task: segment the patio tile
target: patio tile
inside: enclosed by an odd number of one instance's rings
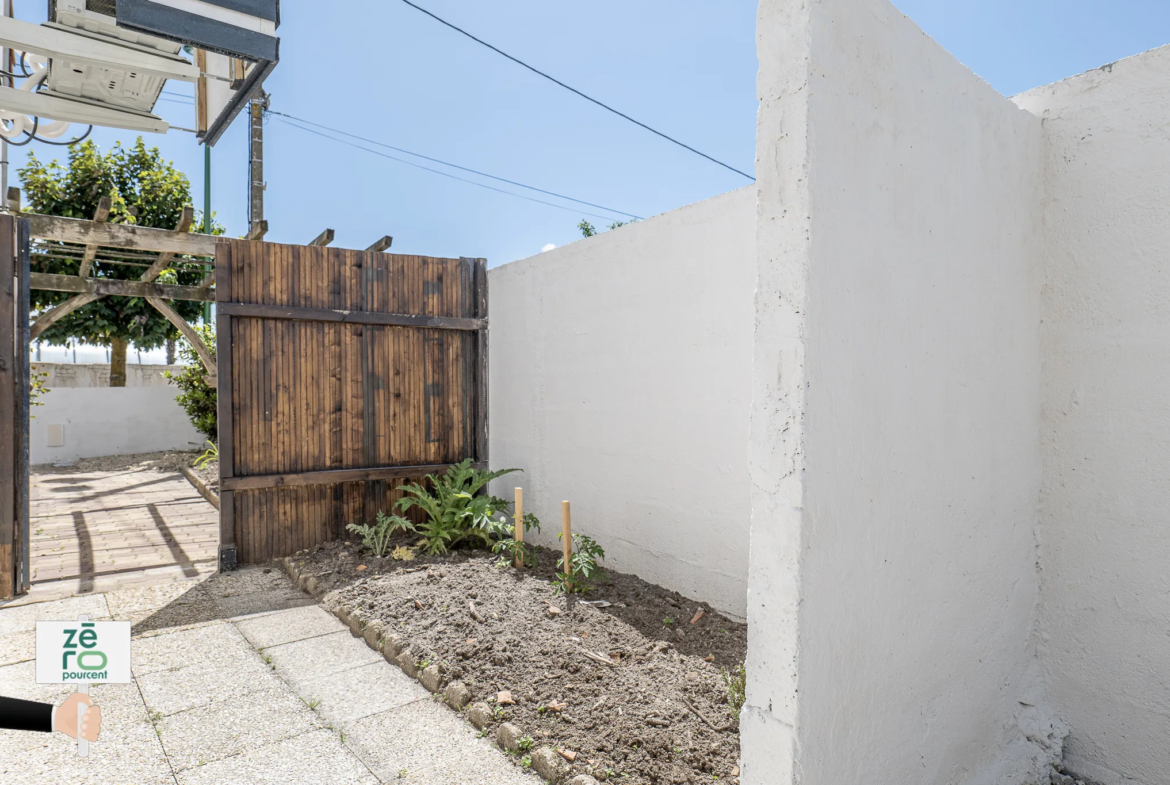
[[[431,698],[430,693],[396,667],[381,661],[301,682],[295,686],[301,697],[308,701],[320,701],[318,711],[330,722],[336,724],[352,721],[416,701]]]
[[[362,639],[354,638],[347,630],[264,649],[264,654],[270,657],[278,672],[297,688],[306,681],[375,662],[384,662],[382,655],[369,648]]]
[[[198,767],[179,772],[175,775],[179,785],[287,785],[292,782],[301,785],[378,785],[378,781],[362,763],[347,752],[336,734],[327,730],[318,730],[269,745],[259,747],[243,754]]]
[[[348,629],[336,617],[314,603],[313,605],[280,611],[235,622],[237,628],[255,648],[266,648]]]

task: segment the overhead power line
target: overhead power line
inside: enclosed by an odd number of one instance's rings
[[[401,0],[407,5],[429,16],[437,21],[523,67],[624,119],[629,121],[681,147],[729,170],[755,181],[753,176],[700,151],[600,101],[511,55],[409,0]]]
[[[579,210],[566,206],[516,193],[455,175],[410,161],[340,138],[328,134],[302,125],[289,119],[289,115],[283,115],[277,118],[282,123],[294,128],[385,158],[446,177],[517,198],[571,212],[605,220],[613,220],[613,215],[607,216]],[[628,216],[633,214],[617,211],[610,211]],[[329,127],[327,130],[339,133],[345,133]],[[533,188],[519,184],[526,188]],[[570,197],[559,197],[569,199]]]
[[[269,110],[269,114],[291,119],[301,123],[364,142],[470,173],[551,196],[631,218],[642,220],[641,216],[579,199],[529,185],[421,154],[334,128],[326,126],[281,112]]]

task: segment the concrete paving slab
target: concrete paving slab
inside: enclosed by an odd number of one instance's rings
[[[324,725],[317,714],[283,683],[274,680],[259,689],[212,704],[171,715],[160,720],[157,727],[173,769],[179,771],[200,766],[289,738],[322,729]]]
[[[335,632],[343,631],[347,629],[335,616],[314,603],[313,605],[279,611],[234,622],[237,628],[254,647],[266,648]]]
[[[292,585],[283,571],[277,568],[257,565],[243,567],[230,572],[220,573],[208,579],[204,585],[213,598],[222,598],[282,589],[286,589]]]
[[[347,752],[335,732],[319,730],[249,751],[243,754],[176,773],[178,785],[287,785],[292,782],[301,785],[378,785],[378,781],[362,763]]]
[[[296,687],[306,681],[375,662],[385,662],[383,656],[368,647],[363,640],[354,637],[347,631],[343,631],[267,648],[263,653],[269,656],[280,674]]]
[[[11,664],[33,659],[35,655],[35,630],[4,635],[0,635],[0,666]]]
[[[320,701],[318,710],[327,721],[334,724],[349,722],[419,700],[430,699],[432,695],[414,680],[409,678],[400,669],[383,661],[296,683],[296,691],[307,701]]]
[[[122,785],[127,782],[136,785],[173,785],[174,779],[162,747],[150,722],[141,722],[120,728],[109,725],[103,715],[103,726],[99,742],[91,745],[90,757],[83,759],[77,756],[75,741],[59,733],[47,734],[32,734],[0,730],[0,781],[8,785],[53,785],[58,782],[73,785]],[[13,737],[32,737],[39,743],[17,755],[8,754]]]
[[[224,659],[250,659],[255,657],[252,647],[232,624],[223,621],[171,632],[167,634],[132,639],[132,669],[136,675],[140,675]]]
[[[204,662],[171,670],[158,671],[135,677],[148,707],[154,712],[167,716],[197,707],[219,702],[235,696],[258,690],[279,680],[274,671],[252,650],[250,659],[226,655],[222,661]]]
[[[131,614],[136,614],[146,611],[155,611],[174,604],[189,604],[204,600],[210,600],[210,596],[203,587],[200,580],[186,580],[125,588],[106,593],[106,598],[110,613],[116,619],[125,619]]]
[[[73,691],[73,687],[68,685],[52,684],[40,685],[35,682],[35,661],[29,660],[16,664],[0,667],[0,695],[27,700],[58,703],[69,693]]]
[[[512,763],[487,739],[477,738],[475,730],[451,710],[432,701],[420,701],[343,725],[346,743],[383,782],[399,779],[425,785],[535,785],[535,781]]]
[[[236,617],[285,609],[315,605],[316,601],[294,586],[221,597],[215,597],[214,600],[223,618]]]
[[[4,635],[34,630],[36,620],[65,620],[76,619],[79,614],[86,613],[94,620],[109,619],[110,613],[103,594],[74,597],[55,601],[20,606],[3,610],[0,614],[0,635]]]

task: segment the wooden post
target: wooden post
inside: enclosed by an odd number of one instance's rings
[[[572,539],[570,509],[570,502],[566,500],[562,502],[562,546],[565,572],[566,588],[572,590],[572,566],[571,562],[572,552]]]
[[[517,543],[524,543],[523,502],[523,495],[522,488],[516,486],[515,491],[515,519],[514,538]],[[515,566],[522,569],[524,563],[522,551],[517,553]]]

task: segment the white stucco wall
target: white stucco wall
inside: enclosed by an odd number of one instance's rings
[[[1040,522],[1042,660],[1050,699],[1071,728],[1066,750],[1069,768],[1104,783],[1165,783],[1170,775],[1170,553],[1170,117],[1170,47],[1164,47],[1019,96],[1016,101],[1044,119],[1047,149],[1044,177],[1046,246],[1043,293],[1043,479]]]
[[[1040,123],[974,76],[884,0],[765,0],[760,7],[759,278],[751,447],[752,505],[748,711],[743,719],[744,783],[922,783],[1023,783],[1045,754],[1024,739],[1041,711],[1020,705],[1040,702],[1032,633],[1037,591],[1034,532],[1039,482],[1039,176],[1042,159]]]
[[[160,375],[165,366],[127,366],[128,386],[121,389],[95,385],[103,381],[108,385],[108,365],[78,365],[34,362],[32,369],[50,373],[46,385],[50,391],[40,398],[43,405],[31,407],[30,434],[30,459],[32,464],[67,463],[83,458],[200,448],[205,440],[191,425],[185,413],[175,400],[178,390]],[[58,447],[49,447],[49,426],[61,426],[64,444]]]
[[[490,270],[490,452],[492,468],[519,467],[526,472],[496,482],[493,492],[510,498],[516,484],[525,487],[525,509],[536,512],[545,525],[539,543],[556,546],[562,498],[572,502],[574,530],[593,536],[606,550],[608,567],[630,572],[739,617],[744,615],[748,540],[747,442],[752,350],[752,294],[754,286],[755,188],[746,188]]]

